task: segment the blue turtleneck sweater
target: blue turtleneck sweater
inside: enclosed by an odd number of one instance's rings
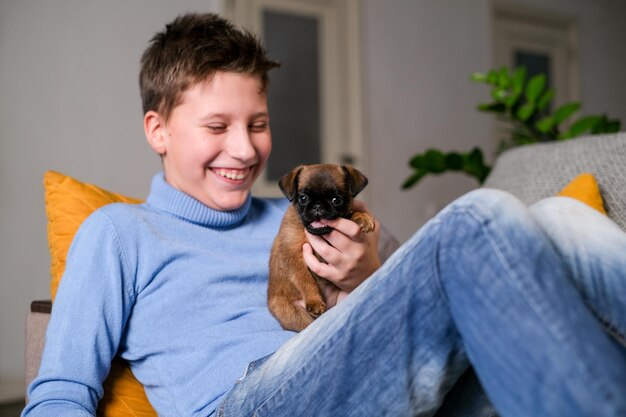
[[[108,373],[112,358],[117,354],[129,362],[134,374],[144,386],[150,401],[160,416],[206,416],[218,405],[220,400],[242,375],[248,363],[272,353],[294,334],[283,330],[267,309],[266,296],[270,247],[287,205],[285,200],[263,200],[250,197],[240,209],[229,212],[216,211],[168,185],[160,173],[154,178],[147,202],[141,205],[113,204],[97,210],[81,226],[70,249],[66,270],[58,290],[52,313],[39,375],[29,389],[30,402],[24,414],[30,416],[94,416],[97,404],[102,395],[102,382]]]

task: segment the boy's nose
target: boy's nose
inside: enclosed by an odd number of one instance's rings
[[[232,134],[228,139],[227,144],[227,151],[232,157],[243,161],[248,161],[256,157],[256,151],[254,147],[249,133],[247,129],[239,129]]]

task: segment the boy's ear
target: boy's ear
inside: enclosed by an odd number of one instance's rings
[[[144,130],[146,138],[153,150],[160,155],[164,155],[166,150],[164,137],[167,133],[166,127],[164,124],[163,119],[156,111],[148,111],[144,116]]]

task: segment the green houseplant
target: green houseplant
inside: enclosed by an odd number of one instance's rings
[[[528,78],[526,68],[520,67],[512,72],[505,68],[491,70],[486,73],[474,73],[471,78],[474,82],[483,83],[491,88],[491,103],[477,105],[479,111],[494,114],[509,125],[509,136],[502,140],[498,150],[502,151],[514,146],[547,141],[565,140],[585,134],[613,133],[620,130],[620,120],[609,119],[606,115],[590,115],[579,118],[571,123],[566,129],[562,127],[581,107],[581,102],[568,102],[551,111],[550,106],[555,94],[553,89],[546,87],[546,74],[538,74]],[[462,172],[474,178],[482,185],[492,167],[485,163],[481,149],[475,148],[468,152],[450,152],[446,153],[436,149],[429,149],[422,153],[415,154],[409,161],[409,165],[413,172],[403,183],[402,188],[407,189],[416,185],[424,176],[452,171]]]

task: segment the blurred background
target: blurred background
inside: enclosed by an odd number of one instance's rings
[[[428,177],[407,192],[400,187],[411,172],[407,164],[412,155],[433,147],[446,151],[480,148],[491,163],[499,140],[493,117],[475,110],[477,105],[490,100],[488,89],[469,80],[472,72],[525,64],[545,72],[557,91],[555,103],[579,99],[583,104],[581,113],[608,113],[615,118],[626,121],[626,25],[626,0],[203,0],[142,0],[124,1],[66,0],[59,2],[40,0],[0,0],[0,404],[18,400],[24,396],[24,317],[32,299],[49,299],[49,265],[42,181],[44,172],[51,169],[126,195],[145,199],[152,175],[160,169],[159,159],[148,147],[143,135],[142,114],[137,82],[140,56],[152,35],[179,14],[192,11],[220,13],[260,34],[272,55],[284,66],[271,74],[270,105],[275,150],[267,173],[254,192],[259,195],[276,195],[275,178],[297,163],[323,161],[352,163],[371,179],[363,198],[386,227],[402,242],[451,200],[478,186],[477,182],[459,173]]]

